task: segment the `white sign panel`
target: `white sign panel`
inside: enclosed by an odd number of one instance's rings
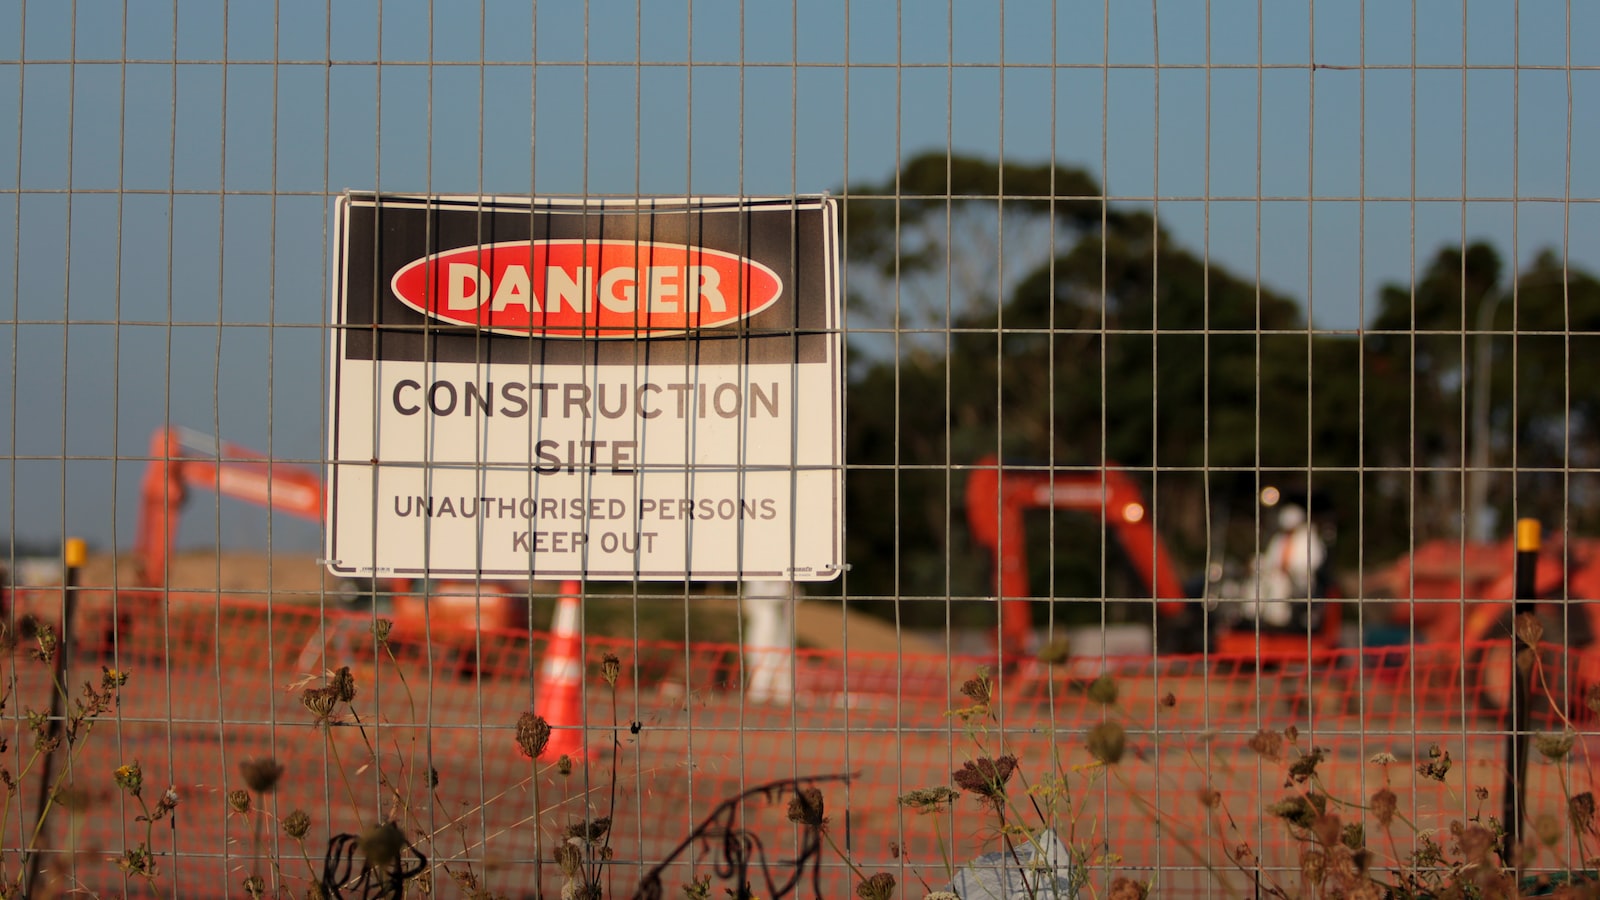
[[[334,299],[327,548],[329,570],[342,575],[695,580],[830,580],[842,570],[842,378],[836,206],[828,199],[567,202],[350,194],[338,204],[340,261]]]

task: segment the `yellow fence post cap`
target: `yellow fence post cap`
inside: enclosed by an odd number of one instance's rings
[[[1541,546],[1541,529],[1539,520],[1532,518],[1524,518],[1517,521],[1516,536],[1516,548],[1520,551],[1538,551]]]
[[[88,551],[86,541],[80,538],[70,538],[65,541],[63,556],[65,566],[75,568],[83,566],[87,560]]]

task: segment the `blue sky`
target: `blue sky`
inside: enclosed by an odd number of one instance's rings
[[[799,2],[435,2],[420,0],[180,0],[0,0],[0,320],[0,346],[16,376],[0,410],[12,533],[43,538],[82,533],[100,546],[131,544],[138,474],[150,431],[167,419],[296,461],[323,456],[330,195],[346,189],[494,194],[790,194],[885,180],[900,157],[932,149],[1035,162],[1053,158],[1093,171],[1117,203],[1154,209],[1175,238],[1232,270],[1306,302],[1317,328],[1359,329],[1377,285],[1404,281],[1441,245],[1486,238],[1517,262],[1564,245],[1573,264],[1600,271],[1600,3],[1529,0],[1322,1],[1258,0],[1162,0],[1158,3],[829,0]],[[191,506],[181,543],[313,549],[317,527],[203,496]]]

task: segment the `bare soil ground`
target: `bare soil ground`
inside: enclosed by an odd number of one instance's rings
[[[337,599],[347,587],[307,554],[283,554],[211,549],[178,552],[169,561],[168,589],[193,596],[175,598],[175,602],[204,601],[216,593],[282,603],[311,603]],[[845,608],[841,601],[831,598],[809,598],[797,604],[795,620],[796,637],[801,647],[829,650],[848,648],[857,652],[930,654],[944,651],[922,637],[898,632],[892,624]],[[689,626],[688,640],[736,641],[738,613],[734,598],[706,597],[692,600],[695,605]],[[80,585],[88,590],[136,586],[134,562],[130,557],[92,556],[80,574]],[[643,638],[684,639],[683,608],[666,599],[639,603],[640,615],[653,620],[640,630]],[[633,616],[631,610],[596,611],[608,634],[625,638]],[[534,583],[528,591],[535,596],[553,595],[559,588],[555,583]],[[597,607],[619,602],[598,599]]]

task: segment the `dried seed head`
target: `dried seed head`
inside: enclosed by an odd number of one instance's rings
[[[1198,797],[1203,806],[1209,809],[1215,809],[1221,806],[1222,794],[1214,788],[1208,785],[1202,788],[1199,792]]]
[[[398,858],[405,844],[405,838],[399,826],[390,821],[370,826],[364,830],[358,839],[358,846],[363,856],[372,867],[379,869],[386,868]]]
[[[583,859],[583,854],[580,848],[572,844],[564,843],[557,845],[553,852],[553,859],[559,869],[566,878],[571,879],[576,878],[581,870]]]
[[[1005,801],[1005,785],[1015,770],[1017,761],[1015,755],[1007,755],[994,759],[982,757],[963,763],[962,768],[953,772],[953,779],[958,787],[987,800],[998,806]]]
[[[263,794],[272,792],[284,771],[283,766],[271,758],[245,760],[240,765],[240,771],[248,787],[252,790]]]
[[[285,834],[291,838],[297,840],[303,839],[308,832],[311,823],[309,816],[304,810],[296,808],[283,819],[281,825]]]
[[[1528,646],[1537,646],[1542,639],[1544,632],[1543,627],[1536,615],[1529,613],[1523,613],[1517,617],[1515,629],[1517,636]]]
[[[1537,659],[1537,651],[1532,648],[1524,648],[1517,653],[1516,658],[1516,667],[1520,673],[1525,674],[1530,673]]]
[[[1324,750],[1320,748],[1313,748],[1311,752],[1300,757],[1291,764],[1288,771],[1290,777],[1293,781],[1302,783],[1315,775],[1317,767],[1324,758]]]
[[[264,895],[266,884],[260,875],[253,874],[248,876],[244,879],[243,886],[248,896],[252,898],[259,898]]]
[[[241,814],[248,814],[251,809],[251,796],[248,791],[241,789],[234,789],[227,794],[227,801],[230,808],[235,812]]]
[[[1487,787],[1480,785],[1474,788],[1474,795],[1480,802],[1488,799],[1489,792]]]
[[[348,666],[342,666],[334,674],[329,685],[333,690],[338,701],[347,703],[353,700],[356,695],[356,684],[353,674]]]
[[[1119,762],[1126,750],[1126,736],[1124,728],[1118,723],[1111,721],[1104,721],[1094,726],[1087,735],[1087,747],[1094,757],[1107,765],[1113,765]]]
[[[383,618],[376,618],[371,625],[371,631],[378,643],[386,643],[389,637],[393,627],[393,621]]]
[[[601,674],[603,679],[609,686],[614,687],[620,674],[621,666],[619,658],[615,654],[608,653],[603,656],[601,667]]]
[[[788,802],[787,817],[789,821],[813,827],[822,827],[827,821],[824,815],[824,799],[821,790],[815,787],[799,788]]]
[[[127,672],[102,666],[101,690],[108,692],[124,686],[127,682],[129,677]]]
[[[1265,810],[1268,814],[1282,819],[1293,826],[1309,830],[1315,823],[1319,812],[1308,798],[1302,795],[1293,795],[1285,799],[1268,805]]]
[[[1489,863],[1497,843],[1492,832],[1480,823],[1470,822],[1456,836],[1461,852],[1467,862],[1481,866]]]
[[[1326,846],[1332,846],[1338,843],[1343,827],[1342,822],[1337,815],[1327,814],[1316,817],[1311,829],[1319,842]]]
[[[1071,646],[1069,641],[1064,635],[1053,638],[1041,646],[1037,653],[1038,660],[1048,665],[1065,663],[1070,656]]]
[[[133,797],[139,797],[142,789],[142,772],[139,761],[135,760],[130,763],[117,768],[114,773],[114,779],[117,786]]]
[[[1390,827],[1397,812],[1398,799],[1395,793],[1388,787],[1384,787],[1373,793],[1370,800],[1370,808],[1374,817],[1380,826],[1386,829]]]
[[[526,756],[532,759],[538,759],[546,750],[551,734],[551,727],[545,718],[528,710],[519,717],[516,727],[516,742]]]
[[[881,872],[873,875],[861,882],[856,889],[857,896],[863,900],[892,900],[895,892],[896,880],[892,875],[886,872]]]
[[[1112,705],[1116,703],[1118,696],[1118,684],[1108,675],[1100,675],[1088,688],[1088,697],[1093,701],[1102,705]]]
[[[960,693],[971,699],[976,703],[986,705],[990,703],[992,696],[992,685],[986,670],[980,668],[976,677],[964,681],[960,688]]]
[[[1160,700],[1160,705],[1165,708],[1171,708],[1175,707],[1177,700],[1174,693],[1170,692],[1166,692]]]
[[[1398,759],[1395,755],[1387,751],[1380,751],[1369,758],[1369,763],[1376,766],[1385,767],[1397,763]]]
[[[1574,745],[1576,736],[1571,730],[1560,733],[1542,733],[1535,736],[1534,741],[1534,748],[1547,759],[1554,761],[1564,758]]]
[[[1585,698],[1584,702],[1586,707],[1590,712],[1600,714],[1600,683],[1590,684],[1585,694]]]
[[[1278,760],[1282,759],[1284,739],[1283,735],[1274,730],[1263,728],[1253,735],[1248,744],[1249,748],[1264,758]]]
[[[573,761],[570,755],[566,754],[562,754],[557,760],[556,765],[557,772],[562,776],[570,775],[573,769]]]
[[[596,817],[598,818],[575,822],[567,827],[565,834],[569,842],[575,841],[581,843],[592,845],[598,844],[608,832],[611,822],[610,817]]]
[[[1301,854],[1300,864],[1302,875],[1306,881],[1314,885],[1321,884],[1326,874],[1327,856],[1322,850],[1314,848],[1304,848]]]
[[[34,658],[42,662],[49,662],[53,661],[59,646],[58,638],[53,627],[49,624],[36,621],[34,637],[37,647],[30,652]]]
[[[429,789],[437,788],[440,782],[438,768],[430,766],[428,772],[427,779]]]
[[[710,875],[703,875],[682,886],[684,900],[710,900]]]
[[[1340,836],[1340,842],[1346,847],[1353,851],[1361,851],[1365,845],[1364,826],[1357,821],[1344,826]]]
[[[1547,847],[1555,847],[1562,838],[1562,827],[1556,816],[1548,813],[1544,813],[1535,818],[1534,825],[1534,831],[1540,842]],[[1569,815],[1570,813],[1570,800],[1569,802]]]
[[[1146,882],[1137,882],[1123,876],[1118,876],[1113,880],[1108,896],[1109,900],[1145,900],[1149,894],[1150,885]]]
[[[914,810],[921,814],[936,813],[948,808],[959,795],[957,791],[945,786],[939,786],[931,788],[914,790],[900,796],[897,800],[901,805]]]
[[[1452,766],[1452,762],[1448,753],[1437,744],[1432,744],[1429,750],[1429,760],[1419,764],[1416,769],[1422,776],[1442,783],[1445,779],[1446,775]]]
[[[308,688],[302,692],[301,699],[302,704],[313,716],[316,723],[326,722],[330,717],[337,702],[337,694],[329,688]]]
[[[1592,792],[1585,791],[1570,798],[1568,802],[1568,816],[1574,828],[1580,832],[1589,829],[1593,823],[1596,811],[1596,801]]]

